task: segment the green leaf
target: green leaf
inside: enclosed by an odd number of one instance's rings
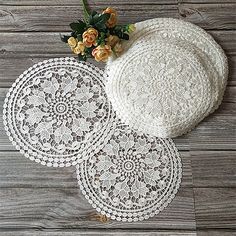
[[[99,31],[105,31],[107,27],[106,28],[106,23],[109,19],[110,18],[110,14],[109,13],[101,14],[96,13],[98,12],[94,12],[90,15],[89,24],[93,27],[95,28]]]
[[[81,21],[80,22],[76,23],[78,22],[74,22],[70,24],[71,29],[79,34],[82,34],[84,31],[86,27],[86,23],[85,23]]]
[[[93,26],[95,27],[93,28],[95,28],[99,31],[105,32],[106,28],[106,25],[104,24],[97,24]]]
[[[112,34],[118,36],[120,39],[129,40],[129,35],[126,33],[125,32],[124,28],[121,26],[117,26],[119,27],[116,27],[110,30]]]
[[[78,41],[82,41],[83,39],[81,34],[78,34],[77,37]]]
[[[110,18],[110,14],[108,13],[104,13],[106,14],[95,14],[91,19],[89,23],[91,24],[89,25],[91,25],[99,31],[105,31],[107,27],[105,26],[107,25],[105,25],[109,18]]]
[[[68,39],[72,36],[60,35],[61,40],[62,42],[67,43]]]
[[[86,23],[83,21],[79,19],[80,20],[77,20],[79,23],[84,25],[84,27],[86,27]]]
[[[99,14],[95,11],[92,11],[91,16],[96,16],[94,15]]]
[[[81,61],[86,61],[87,59],[86,55],[84,55],[78,54],[78,60]]]
[[[105,44],[105,38],[107,37],[106,33],[102,32],[100,32],[100,36],[98,37],[97,42],[98,45]]]
[[[90,12],[89,11],[87,7],[87,5],[88,5],[86,0],[81,0],[82,2],[84,15],[84,19],[87,24],[89,21]]]
[[[72,37],[76,38],[77,36],[78,35],[74,32],[71,32],[71,37]]]
[[[120,38],[125,40],[129,40],[129,35],[125,33],[123,33],[121,38],[120,36]]]
[[[95,47],[96,46],[91,46],[93,47],[87,48],[85,49],[85,53],[87,56],[92,54],[92,52]]]
[[[108,13],[103,13],[105,14],[101,14],[98,19],[96,23],[95,22],[95,26],[97,24],[104,24],[109,20],[110,16],[110,14]]]
[[[89,24],[93,26],[97,21],[99,17],[99,14],[97,14],[93,16],[91,15],[90,14]]]

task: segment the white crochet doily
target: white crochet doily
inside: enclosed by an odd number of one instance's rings
[[[82,160],[86,153],[101,148],[105,138],[112,134],[115,116],[110,104],[105,93],[103,81],[103,72],[96,67],[88,63],[80,63],[72,58],[57,58],[44,61],[33,66],[23,73],[10,88],[5,100],[3,115],[5,127],[7,134],[14,145],[23,154],[30,159],[47,166],[60,167],[74,165]]]
[[[183,21],[169,18],[159,18],[141,22],[136,24],[137,30],[131,35],[130,40],[124,43],[124,53],[118,59],[108,62],[107,69],[109,76],[108,82],[106,87],[107,93],[112,103],[120,118],[127,124],[143,132],[162,137],[174,137],[186,133],[196,126],[201,120],[218,107],[222,100],[226,84],[228,72],[227,59],[223,51],[220,47],[209,34],[199,27]],[[162,63],[158,63],[159,57],[158,53],[163,50],[164,44],[177,47],[180,54],[184,57],[183,50],[188,51],[188,55],[192,60],[187,60],[182,64],[183,68],[190,63],[197,69],[199,73],[205,73],[204,78],[198,83],[196,75],[195,81],[196,85],[192,88],[189,83],[185,80],[178,77],[176,81],[169,79],[170,74],[173,78],[177,75],[175,70],[179,65],[179,61],[176,59],[181,57],[176,50],[176,56],[173,60],[170,55],[169,60],[165,54],[167,66]],[[191,96],[187,100],[188,94],[195,94],[195,98],[199,97],[197,104],[203,103],[194,114],[189,105],[190,102],[194,107],[194,100]],[[211,92],[206,94],[202,89],[205,83],[209,84]],[[182,90],[183,89],[181,98],[177,99],[176,95]],[[150,62],[147,54],[156,59]],[[156,92],[156,99],[149,97],[150,92],[153,96]],[[157,85],[149,84],[151,78]],[[128,85],[133,86],[133,89],[127,89]],[[153,65],[149,70],[147,64]],[[192,70],[192,77],[194,77],[194,70]],[[153,113],[157,119],[153,120]],[[178,75],[184,74],[182,70]],[[197,86],[199,86],[199,95],[197,90]],[[129,79],[133,84],[128,84]],[[183,88],[177,85],[183,84]],[[172,88],[172,92],[166,91]],[[142,84],[144,80],[147,84]],[[189,116],[189,120],[184,118]],[[186,73],[183,78],[188,76]],[[161,49],[157,52],[157,48]],[[145,90],[145,86],[149,86]]]
[[[214,96],[210,80],[208,79],[208,75],[194,51],[190,48],[180,47],[170,42],[161,40],[156,43],[150,40],[141,46],[137,44],[131,48],[119,58],[109,65],[109,78],[106,84],[106,91],[112,103],[114,108],[123,122],[140,131],[160,137],[173,137],[181,135],[193,127],[206,116],[209,114],[214,102]]]
[[[216,42],[210,34],[209,34],[203,29],[198,26],[188,22],[182,20],[170,18],[156,18],[136,23],[135,25],[137,29],[131,36],[129,41],[125,41],[124,44],[125,50],[129,49],[134,44],[136,45],[141,43],[145,43],[151,39],[155,39],[158,42],[159,39],[170,39],[180,41],[184,44],[188,44],[192,46],[197,52],[202,60],[201,62],[206,66],[208,71],[209,70],[212,72],[211,66],[209,69],[209,63],[211,63],[217,73],[216,77],[218,81],[216,81],[220,93],[219,98],[212,110],[213,111],[219,106],[222,100],[227,81],[228,75],[228,65],[227,58],[222,48]]]
[[[169,139],[160,139],[134,132],[127,127],[117,127],[115,132],[109,141],[101,150],[90,155],[88,159],[77,166],[77,174],[79,186],[89,203],[100,213],[112,219],[120,221],[134,221],[143,220],[153,216],[161,211],[169,204],[176,194],[181,182],[182,168],[181,161],[177,150],[173,142]]]

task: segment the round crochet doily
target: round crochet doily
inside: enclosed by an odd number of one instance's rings
[[[161,139],[152,137],[135,132],[126,127],[117,127],[116,130],[109,141],[101,150],[90,155],[88,159],[77,166],[77,174],[79,186],[89,203],[100,213],[112,219],[120,221],[134,221],[143,220],[153,216],[161,211],[169,204],[176,194],[181,182],[182,168],[181,161],[177,150],[173,142],[169,139]]]
[[[108,95],[114,106],[119,116],[124,122],[141,131],[162,137],[173,137],[178,136],[187,132],[194,128],[201,120],[212,112],[218,107],[222,100],[227,81],[228,71],[227,59],[222,49],[209,34],[199,27],[190,23],[175,19],[167,18],[158,18],[136,23],[136,31],[131,35],[130,40],[123,43],[124,49],[124,53],[117,59],[109,61],[107,65],[107,69],[109,76],[108,82],[106,87]],[[187,103],[183,104],[183,100],[186,94],[195,93],[195,91],[182,80],[186,91],[182,93],[182,97],[178,99],[170,93],[166,92],[166,88],[169,84],[172,88],[174,95],[176,94],[175,90],[180,91],[169,79],[167,75],[165,75],[167,84],[163,83],[159,83],[157,87],[149,85],[149,91],[154,90],[160,103],[155,104],[154,99],[150,104],[149,108],[141,111],[139,108],[140,100],[144,103],[143,97],[147,97],[146,90],[141,88],[139,79],[137,79],[137,87],[140,92],[136,102],[129,99],[136,96],[128,92],[124,85],[128,80],[127,75],[133,76],[133,81],[142,73],[142,79],[149,81],[150,76],[156,77],[160,77],[164,70],[173,76],[175,72],[168,66],[161,68],[160,63],[154,64],[151,70],[147,70],[143,73],[146,59],[147,53],[143,52],[145,47],[152,56],[158,58],[157,52],[155,51],[159,44],[166,44],[164,43],[173,45],[191,52],[193,61],[197,59],[198,63],[197,67],[201,67],[200,71],[203,71],[208,81],[203,83],[210,83],[211,97],[211,105],[207,106],[205,99],[202,100],[208,109],[199,110],[194,114],[189,109],[189,114],[193,114],[191,118],[182,124],[178,124],[171,126],[162,112],[163,110],[169,117],[173,123],[180,119],[183,106],[186,112],[189,108]],[[156,120],[154,125],[150,123],[146,116],[157,112],[161,118]],[[124,65],[131,65],[132,73],[125,69]],[[166,99],[158,95],[160,92],[165,94]],[[124,93],[129,93],[129,98],[123,98]],[[181,109],[178,111],[178,106],[174,107],[176,101]],[[136,65],[132,60],[137,56]],[[167,59],[168,63],[171,65],[171,59]],[[174,60],[177,64],[174,66],[178,68],[178,61]],[[168,102],[171,102],[173,109],[169,106]],[[131,61],[130,57],[131,53],[133,57]],[[200,87],[204,86],[201,81]],[[133,90],[137,95],[137,90]],[[189,102],[193,98],[189,97]],[[165,126],[168,128],[159,128]],[[148,107],[148,103],[144,106]],[[203,95],[199,94],[200,98]],[[205,98],[210,94],[208,93]]]
[[[33,66],[23,73],[10,88],[5,100],[3,115],[5,127],[7,134],[14,145],[23,154],[30,159],[47,166],[60,167],[74,165],[82,160],[86,153],[92,150],[101,149],[105,138],[109,137],[112,133],[115,122],[115,115],[108,100],[104,88],[103,79],[103,72],[96,67],[88,63],[80,63],[72,58],[57,58],[44,61]]]
[[[194,50],[187,47],[181,47],[166,40],[160,40],[156,43],[151,40],[145,44],[133,46],[120,57],[110,64],[108,72],[109,78],[106,84],[106,91],[117,113],[123,122],[142,132],[161,137],[173,137],[181,135],[192,128],[206,116],[208,115],[214,103],[215,94],[213,92],[211,83],[206,72]]]
[[[198,26],[188,22],[182,20],[170,18],[156,18],[136,23],[136,30],[131,36],[129,41],[125,41],[123,45],[125,48],[125,50],[131,47],[135,44],[145,43],[151,39],[156,39],[158,44],[158,39],[170,39],[180,41],[184,44],[188,44],[192,46],[197,52],[201,58],[201,62],[207,67],[207,70],[212,72],[211,66],[209,67],[211,63],[217,73],[217,82],[219,93],[218,99],[215,103],[214,107],[212,109],[212,113],[219,106],[222,100],[226,85],[228,76],[228,65],[227,58],[222,48],[216,42],[210,34],[209,34],[203,29]]]

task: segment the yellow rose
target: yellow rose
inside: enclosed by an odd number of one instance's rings
[[[80,43],[79,41],[77,45],[74,49],[73,47],[73,51],[75,54],[79,54],[84,55],[84,51],[85,47],[83,43],[83,42],[80,41]]]
[[[76,38],[72,37],[70,37],[67,42],[70,47],[72,48],[76,47],[76,44],[77,46],[78,40]]]
[[[114,35],[110,35],[106,40],[108,46],[109,44],[112,48],[113,47],[120,41],[119,37]]]
[[[120,45],[122,44],[118,42],[113,49],[113,51],[117,54],[115,55],[120,55],[118,54],[122,53],[123,49],[122,45]]]
[[[93,28],[90,28],[88,29],[84,32],[82,36],[84,45],[87,47],[91,47],[92,45],[96,46],[96,40],[98,36],[98,32],[97,30]]]
[[[105,13],[109,13],[110,15],[110,17],[106,23],[106,24],[108,28],[112,28],[116,25],[117,21],[117,14],[116,10],[115,10],[112,8],[109,7],[107,8],[103,11],[103,15]]]
[[[129,24],[128,27],[128,33],[131,33],[135,31],[136,30],[136,26],[133,24]]]
[[[110,45],[105,45],[103,46],[99,45],[99,46],[94,49],[93,48],[92,54],[95,59],[95,60],[99,62],[100,61],[106,62],[109,56],[111,56],[112,52],[111,47]]]

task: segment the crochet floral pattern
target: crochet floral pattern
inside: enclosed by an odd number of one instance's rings
[[[159,41],[157,45],[151,40],[144,45],[134,46],[123,55],[108,66],[109,70],[108,74],[110,78],[106,85],[106,90],[109,98],[122,121],[134,128],[142,132],[161,137],[174,137],[180,135],[200,121],[207,114],[213,105],[214,97],[208,76],[193,50],[182,48],[167,41]]]
[[[61,58],[42,62],[24,72],[10,90],[7,96],[5,104],[4,115],[6,129],[9,136],[14,145],[24,153],[29,158],[48,166],[67,166],[75,164],[83,158],[82,152],[89,152],[89,146],[94,145],[93,149],[102,144],[103,140],[112,130],[114,114],[104,92],[103,77],[102,72],[97,69],[90,64],[80,63],[73,59],[67,58]]]
[[[215,111],[221,103],[226,85],[228,70],[227,58],[221,48],[208,33],[199,27],[190,23],[175,19],[169,18],[156,18],[134,24],[136,25],[136,31],[130,35],[130,40],[123,43],[124,53],[117,59],[108,61],[107,69],[109,76],[106,90],[115,110],[123,122],[140,131],[160,137],[175,137],[186,133],[193,129],[203,118]],[[129,87],[133,86],[133,90]]]
[[[223,50],[220,46],[214,39],[214,38],[203,29],[198,26],[188,22],[182,20],[171,18],[156,18],[136,23],[137,30],[133,33],[128,42],[123,43],[125,50],[129,49],[133,45],[137,45],[145,43],[151,40],[155,40],[157,44],[159,40],[169,41],[170,39],[172,44],[181,43],[183,47],[187,46],[192,48],[200,58],[201,62],[204,67],[210,78],[211,84],[214,89],[214,93],[216,93],[216,99],[212,108],[210,112],[214,112],[218,107],[222,101],[228,77],[228,65],[227,58]]]
[[[79,185],[83,193],[92,205],[100,212],[113,219],[125,221],[132,221],[143,220],[160,212],[172,199],[176,193],[181,180],[181,162],[172,140],[155,138],[131,131],[128,127],[119,127],[105,146],[98,152],[90,156],[87,161],[83,162],[77,167],[78,179]]]

